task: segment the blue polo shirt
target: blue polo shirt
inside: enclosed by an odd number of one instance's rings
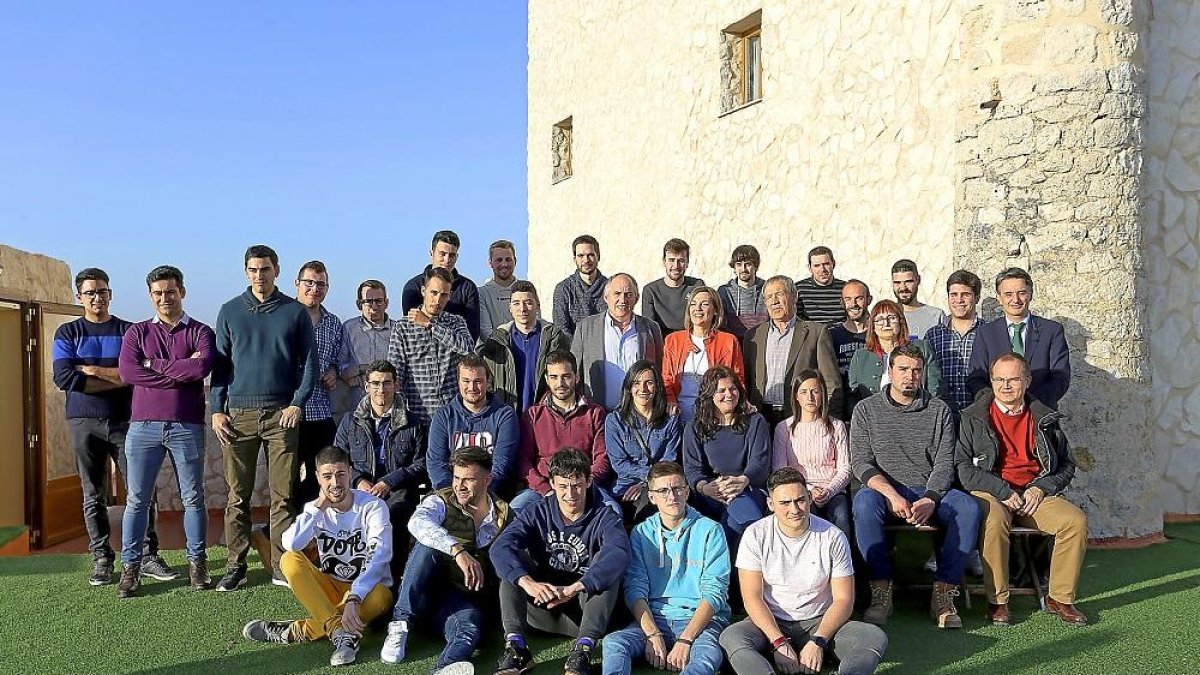
[[[514,324],[510,329],[512,348],[515,370],[520,398],[520,408],[523,412],[536,402],[535,398],[538,385],[536,369],[541,337],[541,323],[538,322],[532,332],[527,335],[522,334]]]

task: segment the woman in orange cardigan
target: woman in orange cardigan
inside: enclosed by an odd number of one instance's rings
[[[709,368],[722,365],[732,369],[744,387],[745,379],[742,349],[735,336],[719,329],[723,320],[723,305],[715,289],[702,285],[689,294],[684,317],[684,330],[673,332],[664,341],[663,376],[669,409],[682,415],[685,423],[693,419],[700,380]]]

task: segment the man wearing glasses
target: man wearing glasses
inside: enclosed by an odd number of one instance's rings
[[[688,506],[689,487],[681,464],[669,461],[654,464],[648,472],[649,500],[659,511],[635,527],[630,537],[632,559],[625,575],[624,597],[635,619],[632,624],[605,637],[603,643],[603,675],[628,675],[635,661],[647,661],[654,669],[686,672],[690,675],[714,675],[724,660],[718,637],[729,621],[728,589],[730,570],[729,552],[722,526]]]
[[[389,302],[386,287],[380,280],[368,279],[359,284],[356,294],[356,305],[362,315],[348,319],[343,325],[347,340],[357,364],[357,369],[342,375],[351,389],[347,409],[352,411],[364,394],[363,383],[367,367],[376,361],[386,359],[389,338],[396,323],[387,313]]]

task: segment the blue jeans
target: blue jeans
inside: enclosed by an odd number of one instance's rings
[[[509,504],[514,513],[519,513],[525,508],[535,503],[544,496],[535,490],[528,488],[518,493],[510,502]],[[601,495],[605,504],[614,510],[618,515],[622,515],[620,503],[615,499],[609,491],[603,488],[597,488]]]
[[[630,675],[633,663],[644,661],[645,635],[636,621],[625,628],[609,634],[603,639],[602,675]],[[696,638],[691,648],[687,663],[681,675],[715,675],[725,658],[719,643],[719,637],[726,624],[721,618],[714,618]],[[673,646],[677,636],[684,631],[690,619],[669,620],[655,616],[655,624],[664,635],[668,653]]]
[[[434,666],[434,670],[456,662],[469,660],[480,638],[483,613],[468,597],[466,593],[439,574],[438,561],[446,555],[420,543],[415,543],[409,555],[393,613],[393,620],[409,622],[411,632],[412,624],[411,617],[417,616],[423,626],[442,628],[446,644]]]
[[[742,534],[748,526],[767,515],[766,496],[761,490],[752,487],[748,487],[727,505],[693,490],[693,505],[704,515],[721,523],[724,528],[731,553],[736,556],[737,547]]]
[[[979,503],[970,495],[956,489],[948,490],[938,504],[928,523],[942,527],[939,547],[937,551],[937,569],[934,580],[958,585],[961,581],[967,556],[976,546],[980,518]],[[855,494],[853,507],[855,536],[858,548],[866,564],[869,581],[890,580],[893,576],[889,542],[884,529],[887,524],[901,521],[890,512],[887,500],[882,494],[868,487],[864,487]],[[911,502],[919,500],[926,490],[924,486],[894,486],[898,493]]]
[[[830,522],[839,529],[850,539],[852,532],[851,509],[850,499],[845,491],[833,495],[823,506],[812,505],[810,512]]]
[[[127,479],[128,494],[123,521],[122,550],[122,564],[139,564],[143,554],[142,546],[157,478],[165,457],[169,453],[174,467],[184,512],[184,528],[189,562],[205,560],[207,518],[203,485],[205,448],[205,429],[203,424],[175,422],[137,421],[131,423],[125,440],[125,453],[128,466]]]

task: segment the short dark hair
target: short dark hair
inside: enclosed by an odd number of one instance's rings
[[[90,267],[81,270],[75,277],[75,286],[78,293],[80,291],[83,283],[90,280],[103,282],[107,285],[111,282],[107,273],[103,270],[99,268]]]
[[[768,493],[772,493],[776,488],[784,485],[795,484],[803,485],[807,490],[807,483],[803,473],[796,467],[787,466],[778,469],[772,472],[769,476],[767,482]]]
[[[439,242],[443,242],[458,248],[461,246],[459,236],[454,232],[450,230],[440,230],[434,234],[431,243],[431,248],[435,248]]]
[[[995,279],[995,288],[998,293],[1001,282],[1011,279],[1019,279],[1024,280],[1028,288],[1032,290],[1034,285],[1030,274],[1022,268],[1018,267],[1008,267],[1000,272]]]
[[[660,461],[651,466],[647,474],[647,484],[652,483],[655,479],[672,476],[677,476],[686,477],[683,467],[678,463],[674,461]]]
[[[828,246],[820,245],[813,248],[808,252],[807,259],[809,265],[811,265],[813,257],[820,255],[826,255],[830,257],[831,261],[835,261],[832,250]]]
[[[738,246],[733,249],[729,265],[732,269],[737,262],[751,262],[756,266],[760,265],[761,260],[759,252],[754,245],[744,244]]]
[[[844,283],[843,288],[853,285],[861,285],[869,297],[870,291],[869,287],[867,283],[857,278],[850,278]]]
[[[328,278],[328,272],[324,263],[318,260],[310,260],[312,261],[305,262],[299,269],[297,273],[297,280],[301,279],[305,270],[310,270],[318,274],[324,274]]]
[[[546,358],[546,365],[547,369],[552,365],[556,365],[569,364],[574,372],[578,372],[578,365],[576,357],[572,352],[564,350],[556,350],[549,353]]]
[[[550,478],[558,477],[565,478],[590,477],[591,465],[589,459],[581,450],[566,446],[553,454],[549,463],[548,472]]]
[[[672,238],[665,243],[663,249],[663,253],[664,259],[668,252],[677,253],[686,253],[690,255],[690,247],[687,242],[679,238]]]
[[[279,267],[279,259],[277,254],[270,246],[261,245],[253,245],[247,248],[244,255],[244,265],[248,263],[251,258],[266,258],[270,259],[274,267]]]
[[[522,280],[518,280],[510,286],[510,294],[521,293],[529,293],[533,295],[535,300],[540,301],[536,288],[532,282]]]
[[[910,272],[915,275],[919,276],[918,268],[915,262],[909,259],[900,259],[894,263],[891,269],[891,274]]]
[[[449,285],[453,285],[454,278],[450,271],[443,268],[435,267],[431,267],[424,272],[422,282],[423,287],[428,281],[434,278],[440,279]]]
[[[461,467],[478,466],[488,473],[492,471],[493,461],[492,455],[482,448],[475,446],[467,446],[455,450],[450,454],[449,463],[452,467],[457,466]]]
[[[457,368],[460,373],[464,370],[475,370],[482,369],[485,373],[485,377],[490,383],[492,376],[491,371],[486,361],[482,356],[473,353],[462,356],[458,361]]]
[[[981,295],[981,291],[982,287],[981,280],[977,275],[968,270],[960,269],[950,274],[946,283],[946,290],[948,294],[952,285],[961,285],[968,286],[977,298]]]
[[[580,235],[575,238],[572,243],[572,254],[574,255],[578,246],[581,244],[588,244],[592,246],[599,257],[600,253],[600,247],[596,238],[587,234]]]
[[[391,362],[385,359],[380,359],[370,363],[367,368],[366,372],[367,374],[376,372],[383,373],[387,373],[392,375],[394,379],[398,377],[396,368]]]
[[[919,361],[924,367],[926,364],[926,357],[924,353],[916,342],[910,342],[896,346],[891,350],[889,364],[895,364],[897,358],[902,356],[911,358]]]
[[[386,287],[381,281],[373,279],[368,279],[359,284],[356,293],[356,302],[360,307],[364,289],[374,289],[383,291],[386,295]]]
[[[317,467],[328,464],[342,464],[351,465],[350,457],[347,451],[341,448],[334,446],[327,446],[319,451],[314,459],[314,463]]]
[[[174,280],[179,288],[184,288],[183,274],[178,268],[168,265],[161,265],[154,268],[147,274],[146,281],[148,287],[157,281]]]

